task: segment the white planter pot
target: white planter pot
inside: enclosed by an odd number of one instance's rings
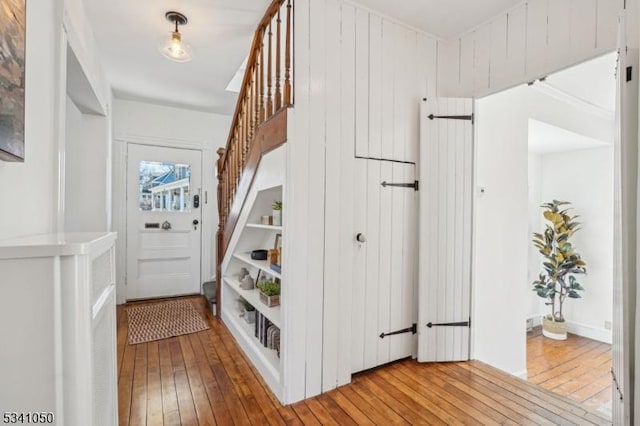
[[[282,222],[281,215],[282,211],[280,210],[272,210],[272,216],[273,220],[272,222],[273,226],[282,226]]]
[[[566,322],[555,322],[545,316],[542,319],[542,328],[543,336],[551,339],[558,340],[567,340]]]

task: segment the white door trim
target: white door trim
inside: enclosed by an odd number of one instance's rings
[[[119,236],[116,242],[116,304],[126,303],[126,232],[127,228],[126,195],[127,152],[128,144],[148,145],[163,147],[190,149],[202,152],[202,191],[201,206],[202,210],[201,267],[201,273],[202,281],[212,279],[215,274],[215,266],[212,262],[216,248],[214,234],[218,224],[214,151],[211,142],[168,138],[158,138],[144,135],[124,134],[117,134],[113,138],[113,229]]]

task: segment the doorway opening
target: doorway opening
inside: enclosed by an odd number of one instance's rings
[[[582,404],[588,410],[610,419],[613,392],[611,374],[611,346],[614,323],[614,175],[616,168],[614,161],[617,53],[610,53],[551,75],[532,84],[518,87],[478,100],[476,219],[475,249],[474,312],[478,331],[473,339],[474,357]],[[541,335],[542,318],[552,313],[550,299],[537,294],[532,283],[547,275],[544,262],[561,263],[564,259],[548,260],[532,242],[533,233],[545,234],[546,225],[555,226],[543,214],[543,205],[556,200],[572,203],[559,208],[570,208],[568,214],[577,216],[578,230],[570,235],[571,248],[586,264],[586,275],[575,269],[565,277],[568,285],[572,274],[580,285],[571,288],[571,295],[564,300],[562,312],[568,332],[568,340],[555,340]],[[493,336],[489,337],[489,324],[498,324]],[[556,295],[555,314],[559,314]]]

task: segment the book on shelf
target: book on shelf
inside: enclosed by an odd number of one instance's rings
[[[280,340],[280,329],[268,319],[268,318],[258,311],[256,311],[256,320],[254,326],[254,335],[265,348],[277,350],[279,356]]]

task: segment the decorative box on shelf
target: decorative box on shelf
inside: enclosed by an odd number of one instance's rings
[[[266,306],[270,307],[279,306],[280,304],[280,295],[267,296],[267,295],[261,292],[260,293],[260,299]]]

